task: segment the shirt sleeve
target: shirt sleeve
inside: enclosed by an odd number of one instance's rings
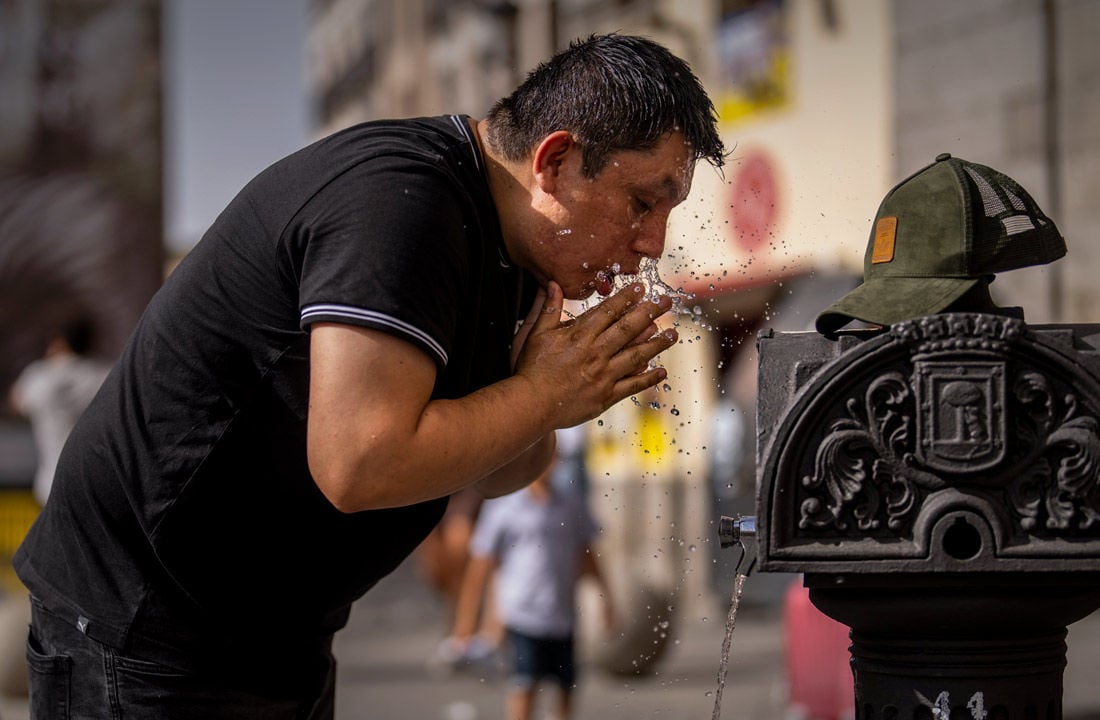
[[[299,285],[299,305],[303,329],[316,322],[338,322],[377,329],[399,336],[426,351],[441,366],[446,366],[457,321],[457,300],[468,286],[469,259],[461,193],[447,174],[427,160],[387,156],[360,163],[331,181],[306,204],[292,232],[304,248]]]

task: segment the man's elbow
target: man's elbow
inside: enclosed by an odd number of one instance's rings
[[[369,475],[369,482],[363,480],[367,474],[360,468],[335,463],[328,466],[311,463],[311,472],[315,484],[327,501],[340,512],[346,514],[372,510],[389,509],[412,503],[406,499],[395,495],[386,489],[398,487],[395,483],[387,481],[388,474],[380,469],[372,469]]]
[[[362,506],[362,501],[356,498],[352,490],[353,484],[348,478],[334,475],[330,473],[314,474],[314,482],[324,497],[334,508],[343,513],[348,514],[360,511],[368,508]]]
[[[315,485],[329,503],[340,512],[347,514],[369,509],[361,496],[363,483],[355,482],[358,475],[355,469],[346,462],[331,454],[327,455],[317,452],[311,452],[308,457],[309,469]]]

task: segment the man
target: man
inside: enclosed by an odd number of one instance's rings
[[[657,332],[653,320],[670,308],[667,298],[652,304],[632,285],[571,322],[560,322],[563,299],[610,292],[615,271],[630,273],[663,250],[667,215],[688,193],[696,160],[724,161],[712,105],[688,66],[651,41],[613,34],[578,42],[537,69],[481,122],[458,116],[369,123],[338,132],[271,166],[245,187],[153,299],[122,357],[65,447],[50,501],[14,561],[35,599],[29,647],[33,711],[57,717],[176,718],[331,718],[334,676],[330,638],[346,621],[351,603],[401,562],[438,521],[450,494],[470,486],[491,497],[522,487],[546,469],[554,449],[553,431],[591,419],[616,402],[660,383],[666,373],[648,362],[676,341],[674,331]]]

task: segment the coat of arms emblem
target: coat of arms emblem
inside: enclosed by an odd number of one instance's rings
[[[1005,391],[1005,367],[1002,361],[958,361],[952,362],[918,361],[914,363],[917,402],[917,457],[927,467],[950,473],[968,473],[989,470],[1004,460],[1006,450]]]

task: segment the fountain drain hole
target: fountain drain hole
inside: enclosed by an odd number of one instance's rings
[[[982,549],[982,538],[978,530],[963,517],[957,517],[952,525],[945,530],[942,540],[943,551],[956,560],[968,560],[977,556]]]

